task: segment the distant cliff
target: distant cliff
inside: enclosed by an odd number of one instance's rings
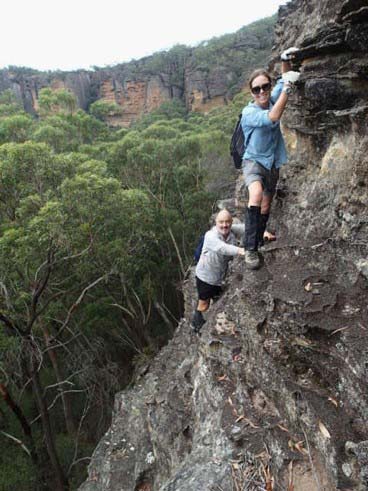
[[[10,88],[22,102],[26,111],[32,113],[37,113],[37,102],[40,90],[45,87],[69,89],[75,94],[80,107],[85,110],[97,99],[117,103],[121,108],[121,115],[110,120],[111,124],[127,126],[142,115],[151,111],[166,101],[176,98],[184,102],[188,110],[206,112],[212,108],[223,105],[244,86],[247,76],[254,67],[266,65],[269,60],[273,39],[273,30],[275,19],[271,17],[244,27],[235,33],[222,36],[203,43],[194,48],[178,45],[168,51],[160,52],[145,58],[106,68],[97,68],[93,71],[81,70],[70,72],[39,72],[31,69],[16,67],[0,70],[0,92]]]

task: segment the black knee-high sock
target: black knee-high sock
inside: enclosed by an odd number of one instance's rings
[[[259,247],[264,245],[264,241],[263,236],[266,229],[267,224],[269,217],[269,213],[267,214],[261,214],[260,217],[258,232],[258,245]]]
[[[251,206],[246,209],[245,214],[245,226],[244,249],[252,251],[258,251],[258,229],[259,231],[261,213],[260,212],[261,208],[257,206]]]

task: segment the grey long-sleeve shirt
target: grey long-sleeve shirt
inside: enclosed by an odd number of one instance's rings
[[[238,253],[239,247],[235,245],[238,241],[236,236],[240,236],[244,235],[244,224],[232,224],[231,231],[226,239],[219,232],[215,226],[205,234],[204,242],[201,255],[196,268],[196,276],[201,280],[211,285],[215,285],[220,286],[225,277],[228,268],[228,264]]]

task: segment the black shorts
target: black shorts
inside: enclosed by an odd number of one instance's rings
[[[222,290],[221,286],[213,285],[211,285],[201,280],[197,277],[196,278],[196,283],[198,294],[199,299],[202,300],[216,299],[221,295],[222,291]]]

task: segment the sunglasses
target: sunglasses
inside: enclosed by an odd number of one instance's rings
[[[251,92],[254,94],[260,94],[261,90],[264,92],[269,92],[271,88],[271,83],[267,83],[260,86],[255,86],[251,88]]]

